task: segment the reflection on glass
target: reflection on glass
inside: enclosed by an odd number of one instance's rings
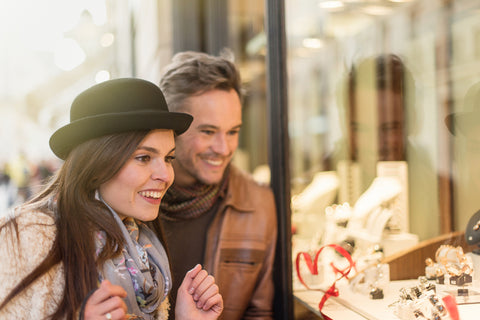
[[[422,241],[452,230],[463,230],[469,217],[480,205],[473,182],[480,176],[476,174],[472,143],[448,136],[442,120],[450,110],[461,110],[466,89],[478,78],[480,56],[478,46],[480,3],[469,0],[452,2],[448,5],[441,1],[381,1],[375,11],[364,1],[343,2],[344,7],[330,7],[330,3],[305,0],[286,2],[288,58],[289,129],[291,157],[292,213],[294,232],[294,245],[303,243],[303,248],[317,246],[326,236],[326,207],[347,203],[354,212],[355,204],[373,189],[380,177],[395,176],[401,187],[394,212],[382,231],[410,234]],[[312,189],[318,190],[316,197],[312,196]]]
[[[470,216],[480,209],[480,204],[478,200],[478,191],[480,187],[480,167],[478,164],[480,160],[480,82],[476,82],[465,90],[466,92],[457,110],[446,117],[445,121],[450,131],[455,136],[454,140],[455,144],[453,174],[456,187],[455,194],[458,201],[456,202],[457,210],[464,214],[459,217],[466,224]]]

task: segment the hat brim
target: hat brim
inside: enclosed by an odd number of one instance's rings
[[[463,103],[463,112],[452,113],[446,116],[445,121],[446,126],[453,135],[458,136],[459,133],[465,136],[467,139],[480,140],[480,130],[479,126],[480,120],[480,109],[478,106],[478,101],[480,97],[480,82],[477,82],[470,87],[465,95]]]
[[[65,159],[73,148],[82,143],[91,139],[107,135],[132,131],[163,129],[170,129],[179,135],[186,131],[194,118],[190,114],[183,113],[156,111],[145,111],[143,112],[127,112],[116,114],[104,114],[97,116],[89,117],[74,121],[58,129],[51,137],[49,143],[51,148],[55,155],[61,159]]]
[[[480,140],[480,137],[475,137],[478,130],[478,126],[480,119],[480,113],[476,112],[459,112],[447,115],[445,119],[445,123],[448,129],[453,135],[457,136],[461,134],[466,137]]]

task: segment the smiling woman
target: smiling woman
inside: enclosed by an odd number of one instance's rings
[[[150,221],[154,219],[158,216],[160,202],[167,189],[172,185],[174,176],[172,161],[174,157],[174,150],[175,146],[173,130],[154,130],[145,137],[131,157],[114,177],[100,186],[99,192],[103,200],[107,203],[117,212],[120,217],[132,217],[144,221]]]
[[[172,162],[175,150],[174,134],[181,135],[189,126],[193,118],[187,114],[169,111],[162,92],[156,85],[141,79],[126,78],[107,81],[87,89],[75,98],[70,109],[70,123],[57,130],[50,138],[50,148],[64,163],[48,185],[29,202],[16,208],[11,216],[0,219],[0,255],[8,261],[0,272],[0,318],[61,319],[123,319],[140,318],[148,320],[168,319],[169,297],[172,280],[160,221],[156,219],[162,197],[174,180]],[[216,319],[223,311],[223,301],[214,279],[198,264],[185,277],[176,299],[176,319]],[[143,222],[153,220],[152,230]]]

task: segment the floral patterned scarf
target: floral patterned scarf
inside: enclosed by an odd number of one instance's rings
[[[107,205],[111,211],[116,222],[122,231],[126,240],[126,244],[122,251],[122,255],[106,261],[99,272],[100,276],[100,281],[107,279],[113,284],[123,287],[127,292],[127,298],[125,299],[128,309],[127,319],[140,319],[151,320],[156,319],[158,311],[162,302],[166,299],[171,287],[171,276],[169,267],[168,258],[163,246],[153,232],[143,223],[132,218],[127,218],[122,221],[115,211]],[[97,233],[97,253],[101,250],[105,243],[105,233],[102,231]]]

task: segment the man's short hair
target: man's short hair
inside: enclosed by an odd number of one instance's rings
[[[233,53],[228,49],[223,49],[219,56],[215,56],[200,52],[188,51],[178,53],[174,55],[170,64],[165,67],[159,84],[161,89],[165,96],[170,110],[180,110],[183,106],[185,100],[190,97],[195,95],[199,95],[214,89],[218,89],[228,91],[232,89],[236,91],[240,98],[242,98],[242,94],[240,73],[234,63]]]

